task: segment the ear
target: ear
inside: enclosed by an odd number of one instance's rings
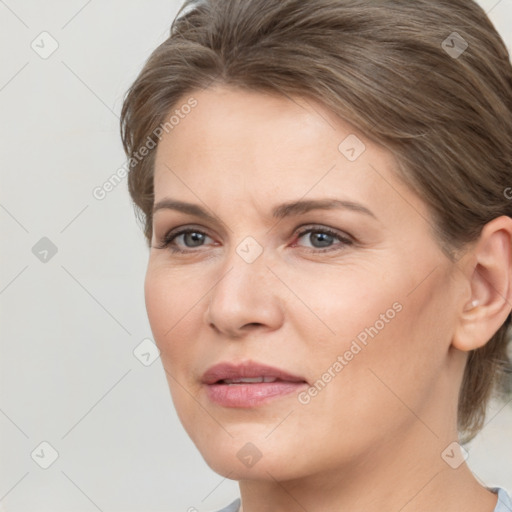
[[[466,351],[477,349],[485,345],[497,331],[505,321],[512,309],[512,217],[502,216],[494,219],[485,225],[477,241],[465,256],[466,263],[464,267],[464,271],[470,291],[470,297],[465,296],[462,303],[457,324],[452,342],[453,346],[459,350]]]

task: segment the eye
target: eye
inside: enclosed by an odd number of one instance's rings
[[[314,252],[325,252],[335,250],[341,250],[345,247],[354,244],[353,240],[347,235],[342,234],[332,229],[320,226],[311,226],[301,230],[297,234],[297,239],[300,239],[308,235],[312,247],[303,246],[309,251]],[[205,245],[207,239],[213,240],[207,234],[200,230],[189,227],[175,230],[172,230],[165,235],[159,245],[154,247],[158,249],[167,249],[174,253],[188,253],[197,252],[193,249]],[[335,246],[331,246],[336,240],[340,243]],[[178,244],[180,238],[182,243]]]
[[[348,246],[353,244],[353,242],[349,237],[329,228],[318,226],[312,226],[298,232],[297,237],[299,239],[308,235],[305,240],[309,240],[312,245],[313,252],[319,251],[320,252],[325,252],[331,250],[339,250],[343,249],[343,246]],[[332,247],[332,245],[337,239],[340,243],[341,247]]]
[[[155,248],[164,249],[166,248],[175,253],[183,253],[192,252],[194,251],[179,248],[176,244],[176,242],[181,236],[186,248],[191,249],[199,247],[204,243],[205,239],[210,238],[207,234],[197,229],[190,228],[186,228],[175,231],[171,231],[165,235],[161,243]]]

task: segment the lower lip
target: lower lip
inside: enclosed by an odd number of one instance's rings
[[[260,405],[273,399],[287,395],[294,392],[298,392],[309,385],[304,382],[293,382],[277,381],[269,383],[263,383],[219,384],[206,385],[206,391],[210,400],[224,407],[231,407],[248,408]]]

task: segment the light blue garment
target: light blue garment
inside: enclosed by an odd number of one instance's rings
[[[496,506],[493,512],[512,512],[512,501],[506,490],[500,487],[493,488],[488,489],[493,492],[498,494],[498,501]],[[240,498],[238,498],[226,507],[216,512],[238,512],[241,502]]]
[[[241,501],[240,498],[238,498],[226,507],[216,512],[238,512],[239,510],[240,505]]]
[[[494,488],[490,488],[491,492],[498,493],[498,501],[494,512],[512,512],[512,501],[510,496],[505,489],[499,487]],[[236,508],[234,512],[238,511]]]

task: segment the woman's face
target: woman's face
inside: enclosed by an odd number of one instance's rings
[[[153,334],[159,348],[175,407],[184,427],[212,469],[231,478],[290,479],[346,466],[354,471],[378,460],[396,439],[410,439],[401,445],[427,447],[439,459],[455,418],[457,393],[464,360],[450,348],[456,318],[457,284],[454,268],[433,238],[431,218],[423,201],[395,177],[393,156],[312,99],[280,97],[217,86],[183,97],[177,109],[193,96],[197,102],[161,140],[157,149],[154,182],[155,198],[154,231],[145,284],[146,305]],[[299,382],[204,384],[204,373],[218,363],[267,365],[297,377]],[[340,200],[332,208],[282,208],[286,203]],[[167,201],[180,201],[207,212],[210,217],[173,209]],[[192,233],[173,236],[167,248],[160,248],[169,232],[189,228]]]

